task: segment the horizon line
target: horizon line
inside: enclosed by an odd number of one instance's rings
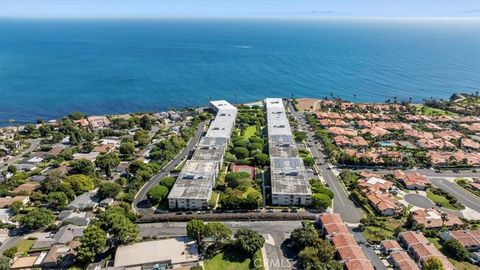
[[[376,20],[381,19],[396,20],[400,19],[407,20],[448,20],[480,20],[480,16],[301,16],[297,17],[289,16],[232,16],[226,17],[220,16],[162,16],[156,17],[148,16],[144,17],[138,16],[125,16],[87,17],[83,16],[79,17],[61,17],[53,16],[55,17],[35,16],[10,16],[0,15],[0,19],[31,19],[54,20],[62,19],[63,20],[67,19],[72,20],[113,20],[117,19],[126,20],[151,20],[155,19],[159,20],[164,19],[183,19],[181,20],[198,19],[212,20],[219,19],[230,19],[234,20],[239,19],[278,19],[283,20],[287,19],[298,20],[310,20],[323,19],[332,20],[339,19],[343,20],[348,19],[356,19],[365,20],[372,19]]]

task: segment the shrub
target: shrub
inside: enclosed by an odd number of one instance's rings
[[[162,185],[158,185],[151,189],[147,192],[147,196],[151,203],[155,205],[161,202],[167,195],[169,191],[168,188]]]

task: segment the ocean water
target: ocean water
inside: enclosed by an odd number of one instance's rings
[[[447,98],[454,92],[474,92],[480,90],[480,20],[325,20],[84,20],[48,20],[0,19],[0,122],[4,124],[9,118],[21,122],[33,121],[38,118],[54,119],[73,111],[81,111],[90,115],[160,110],[205,105],[209,99],[224,99],[239,103],[271,96],[282,97],[321,97],[333,95],[356,101],[382,101],[396,96],[400,101],[411,98],[416,101],[432,97]]]

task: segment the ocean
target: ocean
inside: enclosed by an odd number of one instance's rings
[[[62,20],[0,19],[0,121],[3,125],[11,118],[20,123],[34,121],[38,118],[55,119],[74,111],[80,111],[90,115],[162,110],[192,106],[205,106],[210,99],[227,99],[235,104],[270,97],[313,97],[338,96],[345,99],[358,101],[381,102],[390,99],[421,101],[426,98],[448,98],[453,92],[474,92],[480,90],[480,20],[414,19],[284,19],[215,19],[103,20]]]

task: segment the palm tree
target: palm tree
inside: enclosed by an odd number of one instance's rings
[[[448,221],[448,217],[447,213],[443,212],[441,214],[442,223],[442,227],[444,226],[446,221]]]

